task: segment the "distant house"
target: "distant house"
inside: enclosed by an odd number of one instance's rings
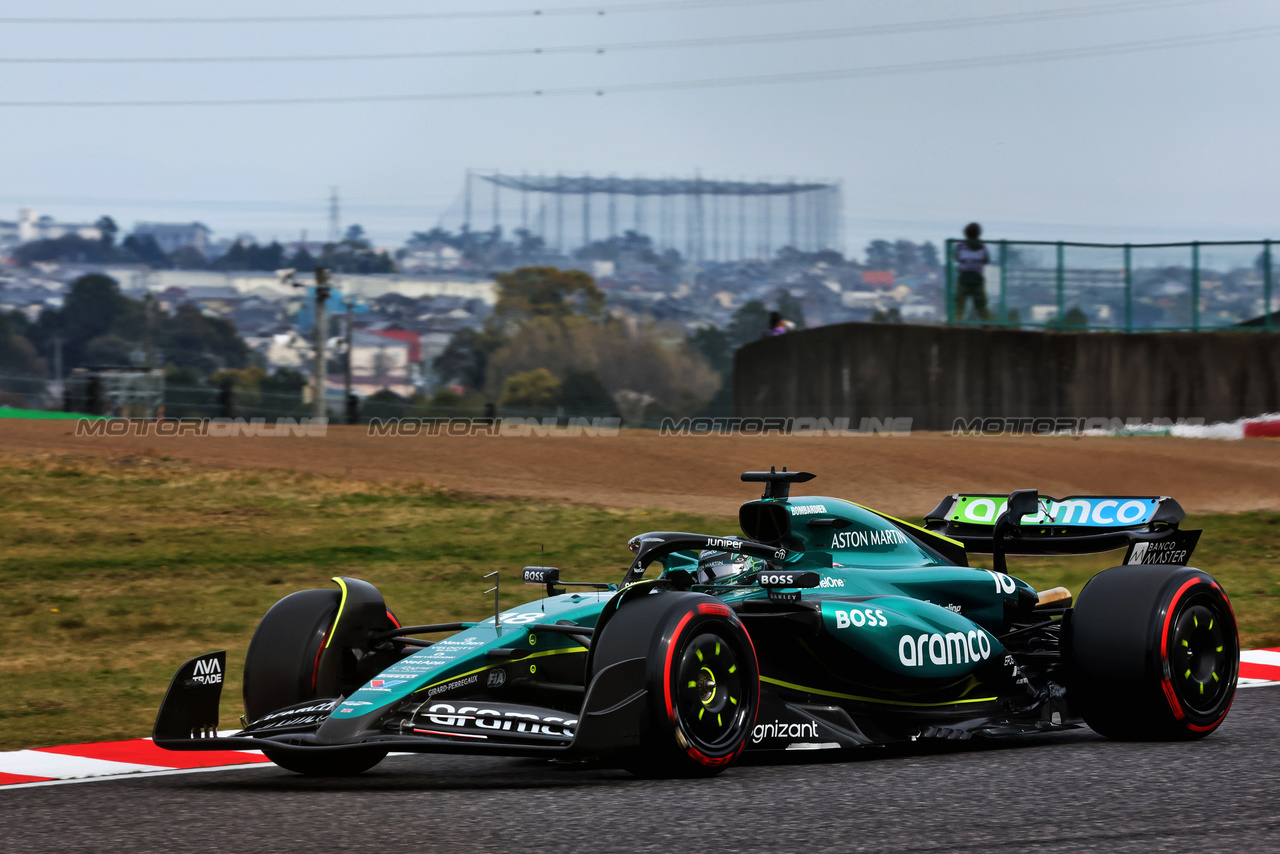
[[[866,270],[861,273],[863,285],[878,289],[888,289],[893,287],[895,281],[893,271]]]
[[[420,346],[415,333],[404,333],[397,331],[375,333],[356,329],[352,336],[351,364],[353,388],[359,394],[368,395],[385,388],[403,396],[408,396],[414,393],[411,347],[416,349],[420,357]],[[403,335],[414,337],[412,342],[394,336]]]
[[[94,224],[58,222],[48,215],[41,215],[33,209],[20,209],[17,221],[0,221],[0,252],[7,252],[18,245],[38,240],[55,239],[72,233],[86,240],[100,240],[102,236],[101,232]]]
[[[183,247],[190,246],[207,255],[211,230],[200,222],[182,223],[167,223],[139,222],[134,225],[133,235],[138,237],[151,236],[162,251],[167,254]]]

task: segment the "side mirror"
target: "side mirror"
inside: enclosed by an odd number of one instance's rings
[[[1011,522],[1016,525],[1021,522],[1023,516],[1036,515],[1039,511],[1039,503],[1038,490],[1034,489],[1014,490],[1010,493],[1007,506],[1007,511],[1011,517]]]

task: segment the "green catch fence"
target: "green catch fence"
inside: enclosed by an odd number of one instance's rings
[[[1279,325],[1272,316],[1278,308],[1272,296],[1280,255],[1272,241],[1200,242],[1165,244],[1119,244],[985,240],[991,263],[985,268],[986,317],[978,316],[972,298],[959,287],[955,250],[962,240],[947,240],[945,305],[948,323],[1035,328],[1128,331],[1194,331],[1235,327],[1271,330]]]

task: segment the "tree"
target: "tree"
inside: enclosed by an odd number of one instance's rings
[[[748,343],[763,337],[767,329],[770,312],[762,301],[752,300],[743,304],[734,314],[730,322],[728,336],[730,343],[735,350]]]
[[[305,246],[299,248],[293,257],[289,261],[288,266],[294,268],[297,272],[313,273],[318,263]]]
[[[878,270],[889,270],[893,268],[894,256],[893,245],[887,241],[878,239],[869,243],[866,249],[866,266],[871,269]]]
[[[560,320],[539,316],[520,326],[490,358],[485,387],[490,399],[500,397],[507,377],[536,368],[545,368],[558,378],[566,378],[573,372],[595,372],[612,398],[620,403],[623,392],[652,401],[665,411],[693,415],[715,391],[719,378],[677,330],[663,329],[654,324],[629,324],[613,319],[600,324],[579,316]]]
[[[95,222],[95,226],[99,231],[101,236],[100,241],[105,247],[110,248],[114,246],[115,238],[119,231],[119,227],[111,217],[104,215]]]
[[[47,363],[41,359],[32,343],[23,333],[29,325],[25,317],[17,312],[10,315],[0,314],[0,371],[12,374],[42,376],[47,375]]]
[[[546,368],[537,368],[507,377],[504,383],[500,406],[530,409],[544,409],[553,407],[559,402],[562,386],[560,380]]]
[[[54,239],[39,240],[20,245],[13,252],[14,261],[20,266],[28,266],[33,263],[49,261],[70,261],[88,263],[106,263],[119,260],[117,250],[97,240],[88,240],[73,233]]]
[[[722,378],[727,378],[732,370],[732,352],[729,339],[724,332],[717,327],[709,326],[697,329],[689,338],[689,343],[706,361],[711,368],[719,373]]]
[[[469,389],[477,390],[483,388],[490,356],[500,345],[500,341],[494,336],[465,327],[455,332],[443,352],[433,360],[432,365],[438,376],[445,382],[456,381]]]
[[[920,264],[918,248],[911,240],[899,239],[894,244],[894,269],[902,273],[908,273]]]
[[[196,368],[208,373],[226,368],[242,368],[248,365],[248,347],[238,335],[233,324],[222,319],[205,317],[195,305],[185,304],[178,307],[173,317],[164,327],[160,342],[168,361],[176,366]]]
[[[123,241],[122,249],[133,256],[138,260],[154,268],[165,268],[169,266],[168,258],[151,235],[140,235],[132,234]]]
[[[176,269],[193,270],[205,269],[208,265],[207,257],[194,246],[182,246],[170,253],[168,257],[169,265]]]
[[[1060,325],[1065,328],[1069,328],[1082,329],[1088,327],[1088,318],[1084,311],[1077,305],[1073,305],[1065,314]]]
[[[616,404],[598,375],[592,372],[576,371],[568,373],[561,385],[560,403],[570,415],[617,416]]]
[[[272,271],[283,268],[285,264],[284,248],[276,241],[264,247],[257,244],[237,241],[228,251],[211,265],[215,269],[234,271],[235,270],[253,270]]]
[[[920,262],[922,266],[935,269],[941,266],[940,255],[937,246],[930,241],[927,241],[920,245]]]
[[[358,224],[352,224],[346,230],[344,236],[344,241],[352,243],[357,243],[364,244],[366,249],[370,245],[365,236],[365,232],[362,226]]]
[[[498,298],[487,326],[493,332],[509,332],[523,323],[538,316],[559,320],[576,315],[598,320],[603,310],[605,298],[590,275],[578,270],[562,270],[555,267],[535,266],[522,268],[495,276],[498,286]]]

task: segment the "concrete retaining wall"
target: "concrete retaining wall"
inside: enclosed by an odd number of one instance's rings
[[[980,417],[1045,417],[1170,419],[1203,418],[1209,423],[1280,411],[1280,334],[1253,332],[1173,333],[1078,333],[856,323],[828,326],[753,342],[735,353],[734,406],[737,417],[835,417],[862,418],[912,417],[914,429],[951,430],[956,420]]]

